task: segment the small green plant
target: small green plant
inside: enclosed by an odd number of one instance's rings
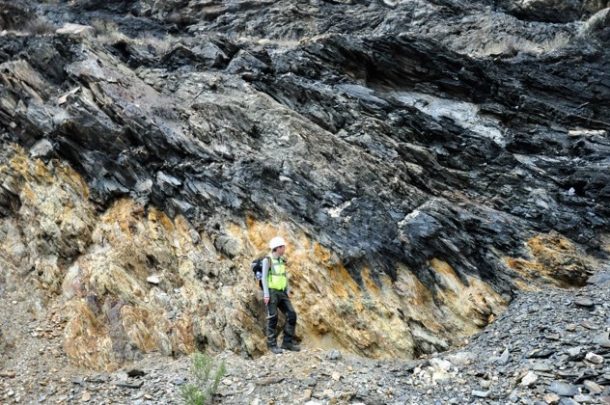
[[[194,383],[188,384],[181,389],[181,393],[185,403],[189,405],[203,405],[209,403],[216,393],[220,381],[226,372],[225,362],[221,362],[219,366],[215,367],[213,360],[209,355],[198,352],[192,355],[192,364],[191,369],[194,379]]]

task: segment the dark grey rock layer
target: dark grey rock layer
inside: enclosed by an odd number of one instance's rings
[[[96,36],[4,34],[0,42],[0,127],[5,134],[2,142],[15,141],[39,153],[41,140],[53,146],[42,155],[67,160],[90,182],[93,199],[102,206],[123,195],[161,207],[171,215],[185,214],[196,226],[220,235],[227,219],[243,223],[245,216],[291,222],[337,253],[357,281],[364,264],[395,277],[396,263],[405,263],[431,288],[436,284],[426,262],[435,256],[446,261],[461,274],[478,274],[501,292],[512,292],[512,274],[501,257],[527,255],[522,243],[536,233],[556,231],[600,254],[600,235],[608,231],[610,192],[610,59],[607,18],[601,15],[592,22],[573,22],[587,13],[570,16],[568,25],[521,21],[483,2],[436,1],[432,2],[349,1],[271,2],[117,2],[81,1],[52,5],[31,3],[13,15],[37,13],[59,27],[65,22],[92,23],[99,29]],[[0,196],[3,216],[11,212],[10,195],[4,190]],[[3,28],[16,28],[16,19],[3,17]],[[526,10],[531,20],[548,20]]]

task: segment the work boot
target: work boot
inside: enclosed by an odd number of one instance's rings
[[[297,352],[301,350],[299,346],[295,344],[291,343],[285,343],[282,345],[282,349],[293,351]]]
[[[279,354],[283,353],[283,349],[276,346],[272,346],[270,347],[269,348],[270,352],[274,353],[275,354]]]

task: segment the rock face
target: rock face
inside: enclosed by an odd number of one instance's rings
[[[14,290],[0,299],[10,301],[27,285],[39,294],[42,308],[55,308],[62,326],[64,350],[74,364],[109,371],[154,350],[166,355],[224,349],[255,356],[264,352],[264,308],[247,266],[273,235],[282,234],[290,243],[288,259],[299,319],[297,334],[306,346],[343,349],[375,358],[412,357],[449,348],[499,316],[518,289],[536,289],[546,285],[583,285],[607,253],[610,210],[610,59],[607,12],[601,3],[573,15],[570,24],[548,24],[532,10],[551,10],[540,2],[512,13],[507,6],[475,2],[324,1],[142,2],[75,1],[66,4],[24,3],[9,17],[2,13],[0,45],[0,261]],[[46,33],[19,30],[18,15],[37,15],[57,30]],[[569,2],[555,2],[563,8],[578,9]]]
[[[521,19],[536,21],[543,21],[557,23],[566,23],[576,21],[593,14],[600,10],[610,6],[609,2],[602,0],[584,0],[586,1],[570,0],[565,1],[559,0],[524,0],[520,1],[500,1],[494,3],[511,14]]]

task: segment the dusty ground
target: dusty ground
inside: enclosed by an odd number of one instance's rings
[[[256,359],[246,359],[229,352],[217,353],[215,363],[225,361],[228,374],[222,379],[215,402],[231,404],[354,403],[381,404],[510,403],[541,404],[610,403],[610,272],[596,274],[583,289],[554,289],[520,294],[499,319],[460,348],[413,360],[371,360],[333,350],[305,348],[300,353],[286,352],[279,355],[266,354]],[[188,357],[174,359],[151,353],[113,373],[98,373],[71,366],[61,348],[61,321],[56,322],[51,309],[48,317],[37,318],[32,312],[31,300],[13,293],[2,297],[1,312],[11,311],[10,321],[3,326],[0,395],[2,403],[32,403],[161,404],[181,402],[180,387],[193,380]]]

